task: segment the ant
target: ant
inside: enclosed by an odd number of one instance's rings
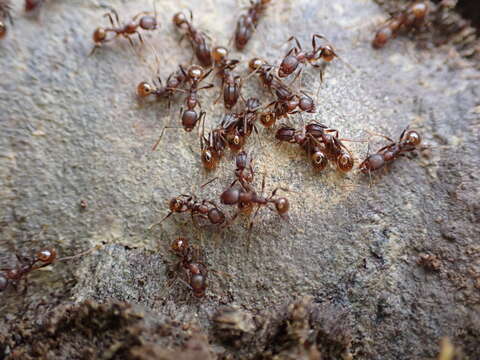
[[[140,41],[143,43],[143,39],[138,29],[148,30],[148,31],[157,29],[158,23],[157,25],[156,13],[152,16],[150,12],[142,12],[134,16],[131,21],[124,25],[121,25],[117,11],[114,8],[106,7],[111,11],[103,15],[108,18],[112,27],[108,28],[98,27],[93,34],[93,40],[95,44],[90,54],[91,56],[102,44],[114,39],[119,36],[127,38],[133,48],[134,45],[130,35],[137,34]],[[114,37],[108,37],[108,33],[113,33]]]
[[[180,69],[170,74],[167,79],[165,87],[160,77],[158,77],[158,81],[160,86],[156,86],[155,81],[151,84],[145,81],[138,84],[137,89],[137,93],[139,97],[143,98],[147,97],[151,95],[156,95],[157,99],[168,98],[169,100],[169,107],[170,105],[170,100],[173,95],[177,89],[181,87],[185,82],[187,80],[187,76],[182,66],[180,65]]]
[[[287,87],[278,77],[274,75],[274,71],[275,67],[264,60],[260,58],[254,58],[249,61],[249,66],[250,76],[256,73],[258,73],[261,82],[263,86],[267,88],[271,91],[280,87]]]
[[[428,3],[425,1],[416,1],[410,5],[404,10],[393,16],[389,19],[378,29],[372,42],[372,47],[376,49],[383,48],[390,39],[395,38],[402,29],[409,30],[409,29],[418,28],[424,23],[428,13]]]
[[[254,174],[253,168],[249,166],[250,172],[250,176],[244,176],[243,171],[246,166],[246,156],[239,154],[236,159],[237,169],[235,171],[237,178],[220,196],[221,203],[227,205],[237,205],[238,210],[234,215],[229,222],[231,222],[241,213],[249,214],[255,206],[258,206],[249,224],[249,234],[248,239],[250,239],[251,231],[253,227],[254,221],[261,207],[266,207],[272,210],[274,210],[268,206],[273,203],[275,211],[283,218],[285,218],[289,209],[289,202],[287,198],[283,197],[276,197],[278,190],[288,191],[289,190],[279,187],[274,189],[269,197],[262,196],[265,188],[265,176],[263,177],[261,191],[259,195],[250,183],[249,179],[253,180]],[[240,183],[240,187],[233,187],[237,181]]]
[[[323,36],[315,33],[312,37],[312,51],[303,51],[299,41],[295,36],[291,36],[287,41],[295,40],[296,46],[290,49],[281,63],[277,73],[280,78],[286,77],[296,71],[300,64],[305,65],[309,63],[316,68],[321,68],[321,66],[315,62],[321,59],[327,62],[331,62],[334,58],[338,56],[331,45],[319,46],[317,47],[316,39],[327,39]],[[295,76],[295,80],[301,74],[302,69],[300,69]],[[321,82],[323,80],[323,73],[321,70],[320,75]]]
[[[190,13],[190,21],[187,20],[187,18],[183,12],[179,12],[174,15],[172,19],[175,26],[179,29],[186,29],[186,33],[182,36],[180,42],[186,35],[190,40],[190,42],[195,53],[202,66],[207,67],[212,67],[212,55],[208,46],[205,39],[206,35],[202,32],[193,27],[192,23],[193,21],[193,14],[189,9]]]
[[[8,32],[8,28],[5,21],[3,20],[8,20],[13,25],[13,21],[11,15],[11,7],[10,0],[0,0],[0,39],[4,38]]]
[[[402,132],[397,143],[390,138],[383,135],[380,135],[387,139],[391,143],[378,150],[375,154],[369,155],[367,157],[359,166],[360,171],[370,174],[373,171],[375,171],[383,167],[388,163],[390,163],[401,156],[405,156],[405,153],[415,151],[421,143],[421,136],[416,130],[408,130],[409,126],[407,126]]]
[[[98,248],[98,246],[76,255],[62,258],[57,258],[57,251],[53,248],[48,248],[40,250],[32,257],[27,257],[16,254],[16,257],[18,261],[18,265],[14,268],[0,269],[4,273],[0,273],[0,292],[6,290],[10,284],[16,288],[16,283],[23,279],[25,279],[26,275],[33,271],[43,268],[55,262],[70,260],[85,255]],[[26,286],[24,292],[26,292],[27,288]]]
[[[200,137],[201,156],[202,164],[207,170],[211,170],[215,169],[218,164],[220,160],[223,156],[225,147],[227,146],[227,141],[224,136],[223,128],[211,130],[207,137],[205,137],[203,128],[201,139]]]
[[[194,256],[192,247],[191,247],[187,238],[179,237],[172,242],[170,248],[174,254],[181,258],[177,264],[176,268],[178,269],[182,266],[187,275],[189,287],[191,288],[195,297],[200,298],[205,297],[207,274],[208,274],[206,266],[200,262],[194,262],[194,258],[198,258],[199,256]]]
[[[241,76],[234,75],[233,70],[239,62],[239,60],[228,60],[228,50],[224,47],[219,46],[211,50],[215,65],[218,69],[216,75],[221,78],[222,84],[222,90],[219,97],[215,102],[216,103],[223,93],[224,103],[225,108],[229,110],[236,105],[238,99],[241,95],[240,92],[242,84]]]
[[[246,45],[250,39],[258,23],[261,14],[265,11],[266,7],[271,0],[251,0],[250,3],[251,4],[246,14],[241,15],[238,20],[237,25],[234,36],[235,40],[235,45],[238,50],[242,50]]]
[[[226,218],[225,215],[217,206],[213,201],[205,200],[197,200],[196,195],[188,195],[182,194],[169,200],[169,207],[170,211],[160,222],[162,222],[175,213],[179,213],[190,212],[192,220],[195,224],[195,216],[198,216],[207,220],[214,225],[220,225],[224,223]]]
[[[191,83],[190,89],[186,91],[188,94],[185,100],[186,109],[184,112],[183,107],[180,110],[182,125],[185,131],[189,132],[193,130],[199,120],[200,121],[206,114],[203,110],[198,115],[195,109],[198,104],[201,108],[201,105],[197,97],[197,92],[201,90],[210,88],[214,86],[213,84],[209,84],[199,88],[198,86],[202,80],[204,80],[211,72],[214,69],[211,69],[205,73],[199,65],[191,65],[187,71],[186,76]]]
[[[315,169],[319,170],[323,170],[326,166],[329,160],[335,163],[338,169],[343,172],[349,172],[353,167],[354,163],[354,159],[351,153],[342,142],[339,138],[338,130],[333,129],[329,129],[326,125],[314,122],[306,125],[302,133],[293,128],[285,126],[277,130],[276,137],[278,140],[297,144],[305,149]],[[334,135],[328,134],[333,132]]]

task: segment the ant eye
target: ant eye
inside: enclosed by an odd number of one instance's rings
[[[210,162],[212,159],[211,153],[208,151],[207,150],[204,154],[204,157],[207,162]]]
[[[239,136],[235,136],[233,141],[235,145],[239,145],[240,143],[240,138]]]
[[[2,291],[6,289],[8,285],[8,279],[2,274],[0,274],[0,291]]]

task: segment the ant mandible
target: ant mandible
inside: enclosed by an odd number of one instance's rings
[[[258,23],[261,14],[265,11],[266,7],[271,0],[250,0],[251,5],[248,9],[246,14],[241,15],[238,20],[234,36],[235,40],[235,45],[238,50],[242,50],[246,45],[250,39]]]
[[[8,20],[13,25],[13,21],[11,15],[11,7],[10,0],[0,0],[0,39],[4,38],[8,32],[8,28],[5,21],[3,20]]]
[[[278,76],[281,78],[286,77],[296,71],[300,64],[305,65],[308,63],[317,68],[321,68],[321,66],[315,62],[321,59],[327,62],[331,62],[337,55],[332,46],[328,44],[324,46],[317,46],[316,40],[321,39],[326,40],[325,36],[318,34],[314,34],[312,37],[312,51],[303,51],[299,40],[294,36],[290,37],[287,41],[288,42],[295,40],[296,46],[290,49],[282,61],[278,70]],[[295,79],[301,74],[302,68],[296,73]],[[323,81],[323,72],[320,70],[320,77]]]
[[[206,282],[208,273],[205,265],[197,260],[194,262],[194,258],[198,257],[193,254],[193,250],[189,243],[188,239],[182,237],[178,237],[172,242],[170,248],[174,254],[181,258],[177,265],[177,270],[181,265],[188,276],[188,283],[192,290],[194,296],[198,298],[204,297],[207,286]]]
[[[383,48],[390,39],[395,38],[402,29],[408,30],[414,28],[419,28],[424,23],[428,13],[428,3],[425,1],[416,1],[409,6],[404,10],[393,16],[389,19],[378,29],[372,42],[372,47],[376,49]]]
[[[155,30],[157,27],[156,13],[152,16],[150,12],[142,12],[134,16],[131,21],[124,25],[121,25],[118,14],[116,10],[107,6],[110,11],[103,16],[108,18],[112,27],[110,28],[98,27],[93,34],[93,40],[95,44],[90,54],[91,55],[104,43],[108,42],[119,36],[127,38],[133,48],[134,45],[131,36],[136,33],[141,43],[143,43],[143,39],[138,29],[140,28],[148,31]],[[108,37],[108,33],[113,33],[114,37]]]
[[[190,21],[187,20],[187,18],[183,12],[179,12],[174,15],[172,20],[174,25],[179,29],[186,29],[186,33],[181,36],[181,41],[185,35],[190,39],[190,42],[195,53],[202,66],[207,67],[212,67],[212,55],[209,47],[205,39],[206,35],[202,32],[198,30],[192,25],[193,19],[193,14],[189,9],[190,15]]]
[[[408,126],[400,135],[398,142],[393,141],[391,138],[381,135],[381,136],[386,138],[391,143],[379,149],[376,153],[367,156],[367,158],[358,166],[361,172],[370,174],[372,172],[384,167],[388,163],[390,163],[409,152],[415,151],[421,143],[421,136],[416,130],[408,130]]]

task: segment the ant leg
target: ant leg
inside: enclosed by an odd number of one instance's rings
[[[374,132],[373,132],[366,130],[366,132],[373,136],[378,136],[382,137],[386,139],[392,143],[394,143],[396,142],[389,137],[385,136],[385,135]]]
[[[298,78],[302,72],[303,68],[300,68],[299,72],[298,70],[297,73],[294,78],[293,81],[290,82],[289,86],[292,86]],[[301,77],[300,79],[300,87],[301,85]]]
[[[162,130],[162,131],[157,141],[152,147],[152,151],[155,151],[159,145],[163,136],[165,132],[165,130],[170,129],[181,129],[181,127],[175,127],[165,126]]]
[[[326,40],[328,43],[328,39],[322,35],[318,34],[314,34],[312,37],[312,47],[314,52],[317,52],[315,51],[319,50],[316,45],[316,38]]]
[[[202,188],[218,179],[218,175],[217,177],[215,177],[212,179],[201,185],[200,188]]]
[[[138,36],[139,40],[143,45],[144,41],[140,33],[140,32],[137,31],[136,33]]]
[[[112,17],[111,13],[107,13],[103,15],[103,17],[107,17],[109,20],[112,27],[116,27],[116,26]]]
[[[148,230],[151,230],[154,226],[159,225],[165,220],[173,214],[173,213],[171,210],[161,221],[153,224],[148,227]]]
[[[399,142],[400,142],[402,141],[405,134],[409,127],[409,125],[407,125],[407,126],[402,132],[399,138]]]

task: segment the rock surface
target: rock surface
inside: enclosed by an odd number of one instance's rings
[[[402,159],[370,179],[355,170],[344,176],[331,167],[320,173],[313,172],[303,153],[295,147],[276,143],[273,132],[261,129],[259,135],[250,139],[246,149],[254,154],[258,188],[265,173],[267,194],[277,187],[287,187],[291,208],[287,222],[265,209],[255,218],[250,247],[246,247],[248,219],[240,219],[223,232],[211,227],[194,227],[188,216],[172,216],[160,226],[148,228],[168,213],[167,200],[181,193],[194,193],[214,200],[233,179],[234,162],[228,155],[216,173],[206,173],[200,163],[197,131],[168,130],[156,152],[150,151],[164,125],[177,126],[181,95],[168,110],[167,103],[145,104],[136,99],[135,84],[155,77],[155,59],[150,49],[156,48],[163,80],[180,64],[191,61],[191,50],[186,42],[178,45],[179,35],[170,23],[173,13],[189,6],[195,15],[194,23],[206,30],[216,44],[228,44],[240,9],[236,1],[181,2],[155,1],[161,26],[157,33],[145,35],[146,43],[133,50],[125,39],[113,41],[90,57],[92,30],[104,23],[102,8],[92,1],[48,2],[35,18],[27,18],[19,8],[14,9],[15,26],[0,44],[0,195],[1,267],[13,266],[15,252],[54,246],[64,257],[104,243],[104,250],[30,274],[27,295],[11,288],[0,295],[0,357],[24,358],[43,352],[48,359],[80,357],[78,334],[44,342],[44,329],[62,329],[63,315],[51,320],[52,313],[75,312],[74,320],[97,310],[109,314],[117,301],[130,303],[146,312],[134,319],[143,325],[112,332],[112,342],[98,341],[99,348],[120,344],[136,329],[136,341],[108,353],[115,358],[118,349],[131,351],[124,357],[146,359],[178,357],[177,351],[195,354],[196,349],[217,357],[310,358],[342,356],[358,359],[434,359],[442,337],[448,336],[466,359],[477,359],[480,346],[480,151],[480,102],[479,72],[451,54],[449,47],[418,49],[413,38],[400,37],[378,52],[370,47],[374,27],[388,16],[371,0],[307,1],[278,1],[271,5],[246,50],[231,57],[242,59],[241,71],[246,74],[246,61],[257,55],[278,63],[286,50],[281,44],[294,33],[307,49],[312,33],[324,34],[335,46],[342,59],[327,66],[322,85],[314,68],[305,68],[302,79],[303,87],[314,96],[319,86],[318,113],[290,119],[295,125],[314,119],[339,130],[342,137],[370,141],[372,150],[383,146],[385,139],[368,136],[367,130],[396,138],[408,124],[422,133],[426,149],[413,159]],[[196,300],[182,282],[167,275],[176,260],[167,247],[175,236],[188,236],[195,245],[203,248],[210,272],[207,296]],[[254,339],[245,355],[218,334],[213,319],[224,304],[244,310],[255,322]],[[288,327],[296,306],[306,307],[298,332],[309,331],[309,322],[329,317],[324,328],[311,325],[319,339],[340,338],[338,351],[325,346],[311,349],[303,345],[307,338]],[[207,114],[207,127],[213,127],[222,118],[223,104],[213,105],[218,88],[201,94],[202,105]],[[114,2],[122,18],[152,8],[148,1]],[[244,97],[258,95],[265,105],[271,98],[252,77],[244,88]],[[437,270],[417,262],[423,253],[436,256],[440,265]],[[359,163],[367,154],[367,143],[350,142]],[[169,321],[185,338],[163,329]],[[286,350],[274,341],[303,344]],[[201,185],[216,175],[219,179],[202,189]],[[166,343],[152,335],[165,331]],[[344,318],[340,329],[328,325]],[[98,310],[96,302],[107,304]]]

